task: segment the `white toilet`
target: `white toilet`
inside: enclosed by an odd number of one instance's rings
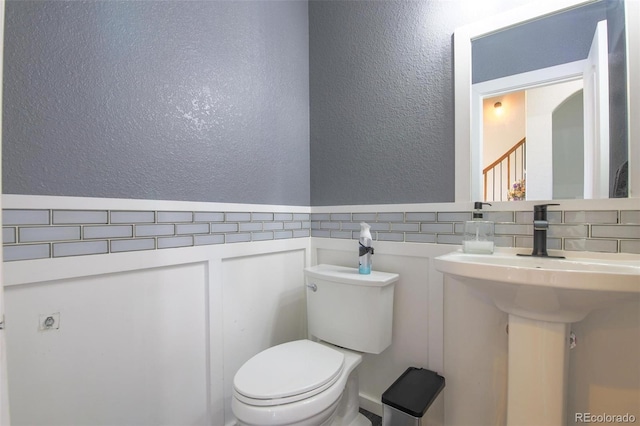
[[[330,265],[319,265],[305,269],[307,289],[307,314],[309,335],[312,340],[297,340],[272,347],[252,357],[239,369],[234,378],[232,409],[239,425],[262,426],[371,426],[371,422],[359,413],[357,367],[362,360],[362,353],[379,354],[391,344],[394,283],[399,279],[399,275],[375,271],[368,275],[360,275],[357,269]]]

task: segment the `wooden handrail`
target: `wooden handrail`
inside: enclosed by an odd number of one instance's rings
[[[516,151],[520,148],[524,149],[523,145],[524,146],[526,142],[526,137],[525,137],[514,145],[514,146],[507,151],[499,158],[490,165],[483,170],[484,192],[484,200],[487,201],[487,184],[488,172],[492,171],[492,175],[495,181],[495,170],[499,166],[501,171],[503,169],[501,165],[506,159],[507,163],[507,182],[510,186],[511,178],[511,154],[515,155]],[[500,174],[500,185],[502,185],[502,171]],[[494,183],[493,189],[495,197],[495,182]],[[502,200],[502,195],[500,195],[500,200]],[[524,157],[523,159],[523,168],[524,166]]]
[[[524,138],[518,142],[504,154],[490,165],[483,169],[483,174],[485,174],[491,169],[498,165],[500,163],[507,158],[515,151],[526,142],[526,137]]]

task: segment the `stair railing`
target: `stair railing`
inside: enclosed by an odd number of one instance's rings
[[[503,201],[507,199],[507,193],[511,184],[515,181],[525,178],[526,152],[526,137],[525,137],[508,150],[495,161],[483,170],[484,186],[484,197],[485,201]]]

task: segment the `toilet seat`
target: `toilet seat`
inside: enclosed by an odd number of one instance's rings
[[[333,385],[339,378],[344,367],[345,358],[343,353],[321,344],[308,340],[298,340],[272,347],[256,355],[244,364],[234,377],[234,393],[236,398],[246,404],[257,406],[270,406],[291,403],[309,398],[322,392]]]

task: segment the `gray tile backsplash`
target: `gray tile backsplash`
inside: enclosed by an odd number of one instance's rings
[[[587,238],[580,239],[566,238],[564,244],[565,250],[574,251],[610,252],[609,253],[618,251],[618,240],[594,239],[585,239]]]
[[[175,227],[176,234],[180,235],[187,234],[208,234],[210,231],[210,225],[207,223],[198,223],[196,224],[176,224],[176,229]]]
[[[262,213],[258,212],[260,213],[252,213],[251,216],[251,220],[254,221],[273,221],[274,219],[274,214],[272,213]]]
[[[211,234],[207,235],[194,235],[194,245],[207,245],[220,244],[224,244],[224,234]]]
[[[246,242],[250,242],[251,240],[251,233],[231,233],[225,235],[225,242],[228,243]]]
[[[620,240],[620,244],[619,249],[620,252],[631,253],[640,253],[640,240]]]
[[[107,210],[23,209],[5,209],[3,227],[4,261],[13,261],[147,250],[243,242],[310,237],[311,217],[310,213],[268,212],[219,212]],[[326,220],[330,221],[330,215],[326,215]],[[327,222],[333,227],[334,222]]]
[[[108,253],[108,241],[84,241],[80,242],[73,242],[53,243],[53,257],[78,256],[96,254],[103,254]]]
[[[421,226],[417,223],[392,223],[391,226],[391,231],[413,232],[419,232]]]
[[[16,229],[14,228],[5,228],[7,227],[3,228],[3,244],[8,244],[17,242],[16,241]]]
[[[405,222],[432,222],[436,220],[436,212],[407,212],[405,215]]]
[[[108,211],[86,211],[64,210],[53,210],[53,225],[64,224],[108,224]]]
[[[13,261],[35,259],[50,258],[51,244],[28,244],[26,245],[5,245],[3,248],[3,253],[4,261]]]
[[[274,231],[274,239],[287,239],[295,237],[293,231]],[[307,237],[310,235],[306,235]]]
[[[618,211],[565,211],[564,216],[564,223],[605,223],[618,224]]]
[[[422,234],[410,233],[406,233],[405,236],[405,241],[407,242],[426,243],[436,243],[436,238],[435,234]]]
[[[50,210],[30,210],[8,209],[3,211],[3,226],[12,225],[50,225]]]
[[[244,231],[262,231],[264,225],[260,222],[247,222],[245,223],[239,223],[239,231],[243,232]]]
[[[83,239],[97,239],[120,238],[129,238],[133,237],[133,225],[106,225],[104,226],[85,226],[84,228]]]
[[[81,227],[60,226],[56,227],[18,227],[19,243],[36,242],[60,241],[67,240],[79,240]]]
[[[453,233],[454,229],[454,223],[426,223],[422,224],[420,229],[422,233],[443,234],[448,234]]]
[[[633,238],[640,238],[640,226],[632,225],[592,225],[592,237],[618,238],[622,239]]]
[[[226,214],[225,218],[227,222],[247,222],[251,221],[251,213],[247,212],[229,212],[231,213],[226,213]]]
[[[175,224],[156,224],[152,225],[135,225],[135,237],[154,236],[159,236],[174,235],[175,231]]]
[[[151,238],[145,239],[136,239],[114,240],[110,240],[110,247],[111,253],[134,251],[147,250],[154,250],[156,247],[155,239]]]
[[[437,220],[440,222],[462,222],[467,221],[472,219],[472,212],[438,212],[437,215]]]
[[[620,219],[620,223],[625,224],[640,224],[640,210],[629,210],[627,211],[621,211]]]
[[[380,222],[403,222],[404,220],[404,213],[378,213],[377,220]]]
[[[211,232],[214,233],[220,233],[237,232],[239,229],[239,224],[237,223],[214,223],[216,224],[211,224]]]
[[[110,223],[155,223],[155,211],[112,211],[110,217]]]
[[[193,246],[193,236],[180,236],[178,237],[159,237],[157,240],[157,249],[168,248],[172,248]]]
[[[194,222],[224,222],[224,212],[195,212],[193,218],[194,216]]]
[[[289,213],[275,213],[274,216],[274,220],[279,221],[288,221],[293,220],[293,214]]]
[[[465,221],[471,219],[471,211],[443,212],[380,212],[352,213],[222,212],[67,210],[59,209],[5,209],[3,213],[4,223],[3,231],[4,261],[14,261],[57,257],[126,252],[206,245],[312,237],[344,239],[358,239],[361,221],[369,222],[374,240],[413,243],[462,244]],[[548,248],[578,251],[640,253],[640,210],[604,211],[553,211],[549,212],[550,222]],[[531,211],[484,211],[486,219],[495,221],[496,245],[502,247],[531,247],[533,228]]]
[[[360,222],[358,221],[372,222],[376,221],[376,213],[353,213],[352,216],[352,220]],[[313,217],[312,220],[313,222]]]
[[[165,212],[161,212],[157,212],[158,223],[165,223],[170,222],[168,223],[183,222],[193,222],[193,212],[171,212],[169,211]]]
[[[434,212],[404,212],[404,220],[400,221],[401,213],[312,213],[310,231],[312,237],[328,238],[347,238],[358,239],[361,220],[370,223],[373,239],[383,241],[400,241],[416,243],[461,244],[464,231],[464,221],[471,220],[472,212]],[[552,210],[547,213],[550,222],[548,244],[548,248],[578,251],[640,253],[640,210],[570,211]],[[532,211],[484,211],[485,218],[495,222],[495,242],[498,247],[515,247],[528,248],[532,247],[533,215]]]

